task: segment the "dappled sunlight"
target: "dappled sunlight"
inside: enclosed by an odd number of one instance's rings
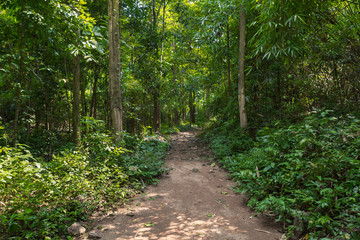
[[[114,239],[122,240],[127,239],[139,239],[143,240],[158,239],[180,239],[184,240],[191,239],[205,239],[209,236],[221,236],[224,232],[224,231],[241,234],[247,233],[243,229],[239,229],[237,226],[231,225],[227,219],[219,216],[201,216],[195,217],[190,213],[178,212],[165,206],[166,209],[160,209],[140,208],[133,219],[127,219],[132,222],[128,226],[125,232],[120,231],[116,232],[117,225],[109,224],[102,226],[110,231],[114,231],[113,235]],[[159,230],[158,225],[162,226],[161,233]],[[240,239],[247,239],[245,235]],[[143,217],[136,217],[137,214]]]
[[[272,225],[268,219],[263,217],[253,217],[254,213],[249,210],[240,195],[233,194],[232,189],[233,183],[226,178],[226,173],[219,168],[203,142],[195,137],[194,132],[183,132],[171,137],[175,141],[166,159],[166,165],[172,170],[158,184],[148,187],[146,191],[134,197],[135,199],[119,210],[117,214],[101,222],[100,226],[102,239],[109,240],[127,240],[131,239],[148,240],[190,240],[195,239],[204,240],[208,239],[215,240],[249,240],[278,239],[281,234],[277,232],[278,226]],[[201,155],[205,156],[203,161],[196,160]]]

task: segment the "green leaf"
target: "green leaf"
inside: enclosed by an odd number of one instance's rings
[[[144,226],[147,227],[152,227],[155,225],[151,222],[147,222],[149,223],[145,223]]]

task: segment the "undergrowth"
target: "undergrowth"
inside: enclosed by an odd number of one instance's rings
[[[146,137],[132,136],[125,133],[120,142],[115,142],[110,135],[102,131],[95,131],[96,126],[92,126],[82,140],[81,147],[64,149],[49,161],[44,158],[34,158],[28,146],[20,145],[16,148],[5,146],[0,146],[0,233],[0,238],[7,239],[57,239],[72,238],[66,234],[66,228],[74,222],[81,220],[85,220],[89,213],[95,210],[102,210],[123,202],[137,191],[142,189],[145,185],[157,181],[157,177],[167,170],[162,167],[164,154],[169,144],[158,136]]]
[[[252,142],[245,133],[234,134],[228,138],[225,132],[219,129],[208,132],[207,136],[211,142],[212,148],[218,157],[221,164],[226,168],[237,183],[237,191],[244,192],[251,197],[248,204],[256,210],[272,216],[284,224],[288,237],[292,239],[360,239],[360,141],[360,120],[352,116],[333,117],[331,111],[319,111],[308,116],[301,122],[285,127],[278,123],[272,128],[264,128],[258,131],[256,140]]]

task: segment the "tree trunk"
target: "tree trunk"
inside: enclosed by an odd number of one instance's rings
[[[210,95],[210,89],[208,88],[206,88],[205,96],[206,108],[206,115],[208,119],[210,117],[210,113],[208,107],[210,103],[210,99],[209,101]]]
[[[22,7],[21,12],[22,18],[21,16],[20,31],[20,44],[19,48],[20,52],[19,69],[19,79],[17,83],[16,92],[16,107],[15,111],[14,128],[14,138],[13,143],[14,147],[17,147],[19,118],[21,103],[21,87],[23,79],[23,74],[24,56],[23,52],[24,32],[24,17],[25,5],[24,0],[22,0]]]
[[[162,29],[162,33],[161,48],[161,66],[163,62],[164,43],[165,27],[165,16],[166,4],[167,6],[166,2],[164,2],[163,9],[163,19],[162,23],[163,21],[162,25],[163,23]],[[161,74],[163,74],[163,70],[160,71],[162,71]]]
[[[78,55],[73,57],[73,97],[72,124],[72,137],[73,141],[77,147],[80,143],[81,134],[80,131],[80,55],[78,54]]]
[[[179,125],[179,113],[178,108],[175,104],[174,109],[174,116],[173,120],[174,125]],[[175,87],[176,85],[176,69],[174,65],[172,65],[171,68],[173,75],[173,83]],[[175,98],[178,98],[177,90],[175,90]],[[173,44],[173,51],[175,54],[175,44]]]
[[[97,69],[93,69],[95,70],[94,76],[93,91],[91,102],[90,113],[90,117],[96,118],[96,105],[97,101],[96,100],[97,92],[97,88],[99,75],[99,71]],[[96,64],[95,67],[97,67]]]
[[[229,98],[231,97],[232,93],[231,73],[231,67],[230,50],[230,35],[229,26],[229,22],[227,22],[227,68],[228,86],[228,94]]]
[[[71,126],[72,122],[71,117],[72,119],[71,112],[71,108],[72,104],[70,99],[71,95],[70,91],[71,93],[71,89],[70,85],[68,90],[67,88],[65,92],[67,103],[68,103],[67,106],[68,113],[67,116],[68,120],[67,118],[68,132],[72,131],[71,130]],[[66,56],[64,59],[64,62],[65,74],[68,79],[68,72],[67,67]],[[68,91],[69,89],[69,92]]]
[[[109,18],[108,23],[109,49],[109,85],[110,105],[112,121],[112,130],[114,134],[118,134],[123,131],[123,121],[122,102],[121,79],[121,75],[120,52],[120,31],[119,22],[120,0],[108,0],[108,14]]]
[[[195,93],[193,90],[192,95],[193,95],[192,98],[192,102],[193,100],[192,105],[191,120],[194,125],[196,122],[196,115],[195,100]]]
[[[245,55],[245,42],[246,40],[245,35],[246,17],[243,4],[240,7],[239,32],[240,32],[239,55],[238,84],[238,99],[239,107],[240,123],[240,127],[242,128],[246,128],[247,126],[247,118],[245,104],[245,77],[244,73]]]
[[[276,104],[279,116],[279,119],[283,118],[282,117],[282,106],[281,108],[282,103],[282,99],[281,82],[281,75],[280,68],[278,68],[277,73],[277,85],[276,90],[277,88],[276,93],[277,91],[276,96],[277,94],[276,99],[277,99]]]
[[[154,132],[158,131],[160,127],[160,116],[159,99],[159,95],[157,91],[154,91],[153,95],[153,99],[154,109],[153,107],[154,113],[153,113],[154,115],[153,117],[154,121],[153,125],[154,129]]]
[[[81,90],[81,95],[80,93],[81,99],[81,115],[83,116],[87,116],[87,111],[86,96],[86,91],[85,86],[83,83],[81,86],[80,84]]]
[[[130,119],[130,130],[132,135],[135,135],[136,133],[136,123],[135,116],[132,116]]]
[[[185,102],[183,102],[182,115],[182,120],[184,124],[186,121],[186,114],[187,112],[186,111]]]
[[[174,125],[179,125],[180,124],[179,117],[179,112],[177,108],[175,108],[174,111]]]
[[[190,118],[190,127],[193,124],[195,124],[195,108],[194,104],[195,100],[195,95],[193,90],[191,90],[190,93],[189,102]]]

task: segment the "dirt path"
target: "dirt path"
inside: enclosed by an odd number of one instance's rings
[[[280,239],[282,235],[279,231],[280,227],[265,217],[258,216],[245,205],[240,195],[235,195],[232,190],[233,182],[228,180],[226,172],[213,164],[213,157],[202,141],[195,136],[196,132],[183,132],[171,137],[172,148],[166,158],[166,164],[171,170],[169,174],[163,177],[157,185],[148,187],[145,193],[137,196],[123,208],[98,223],[98,234],[105,240],[122,240],[139,239],[143,240],[168,239],[190,240],[194,239],[243,240],[263,240]]]

